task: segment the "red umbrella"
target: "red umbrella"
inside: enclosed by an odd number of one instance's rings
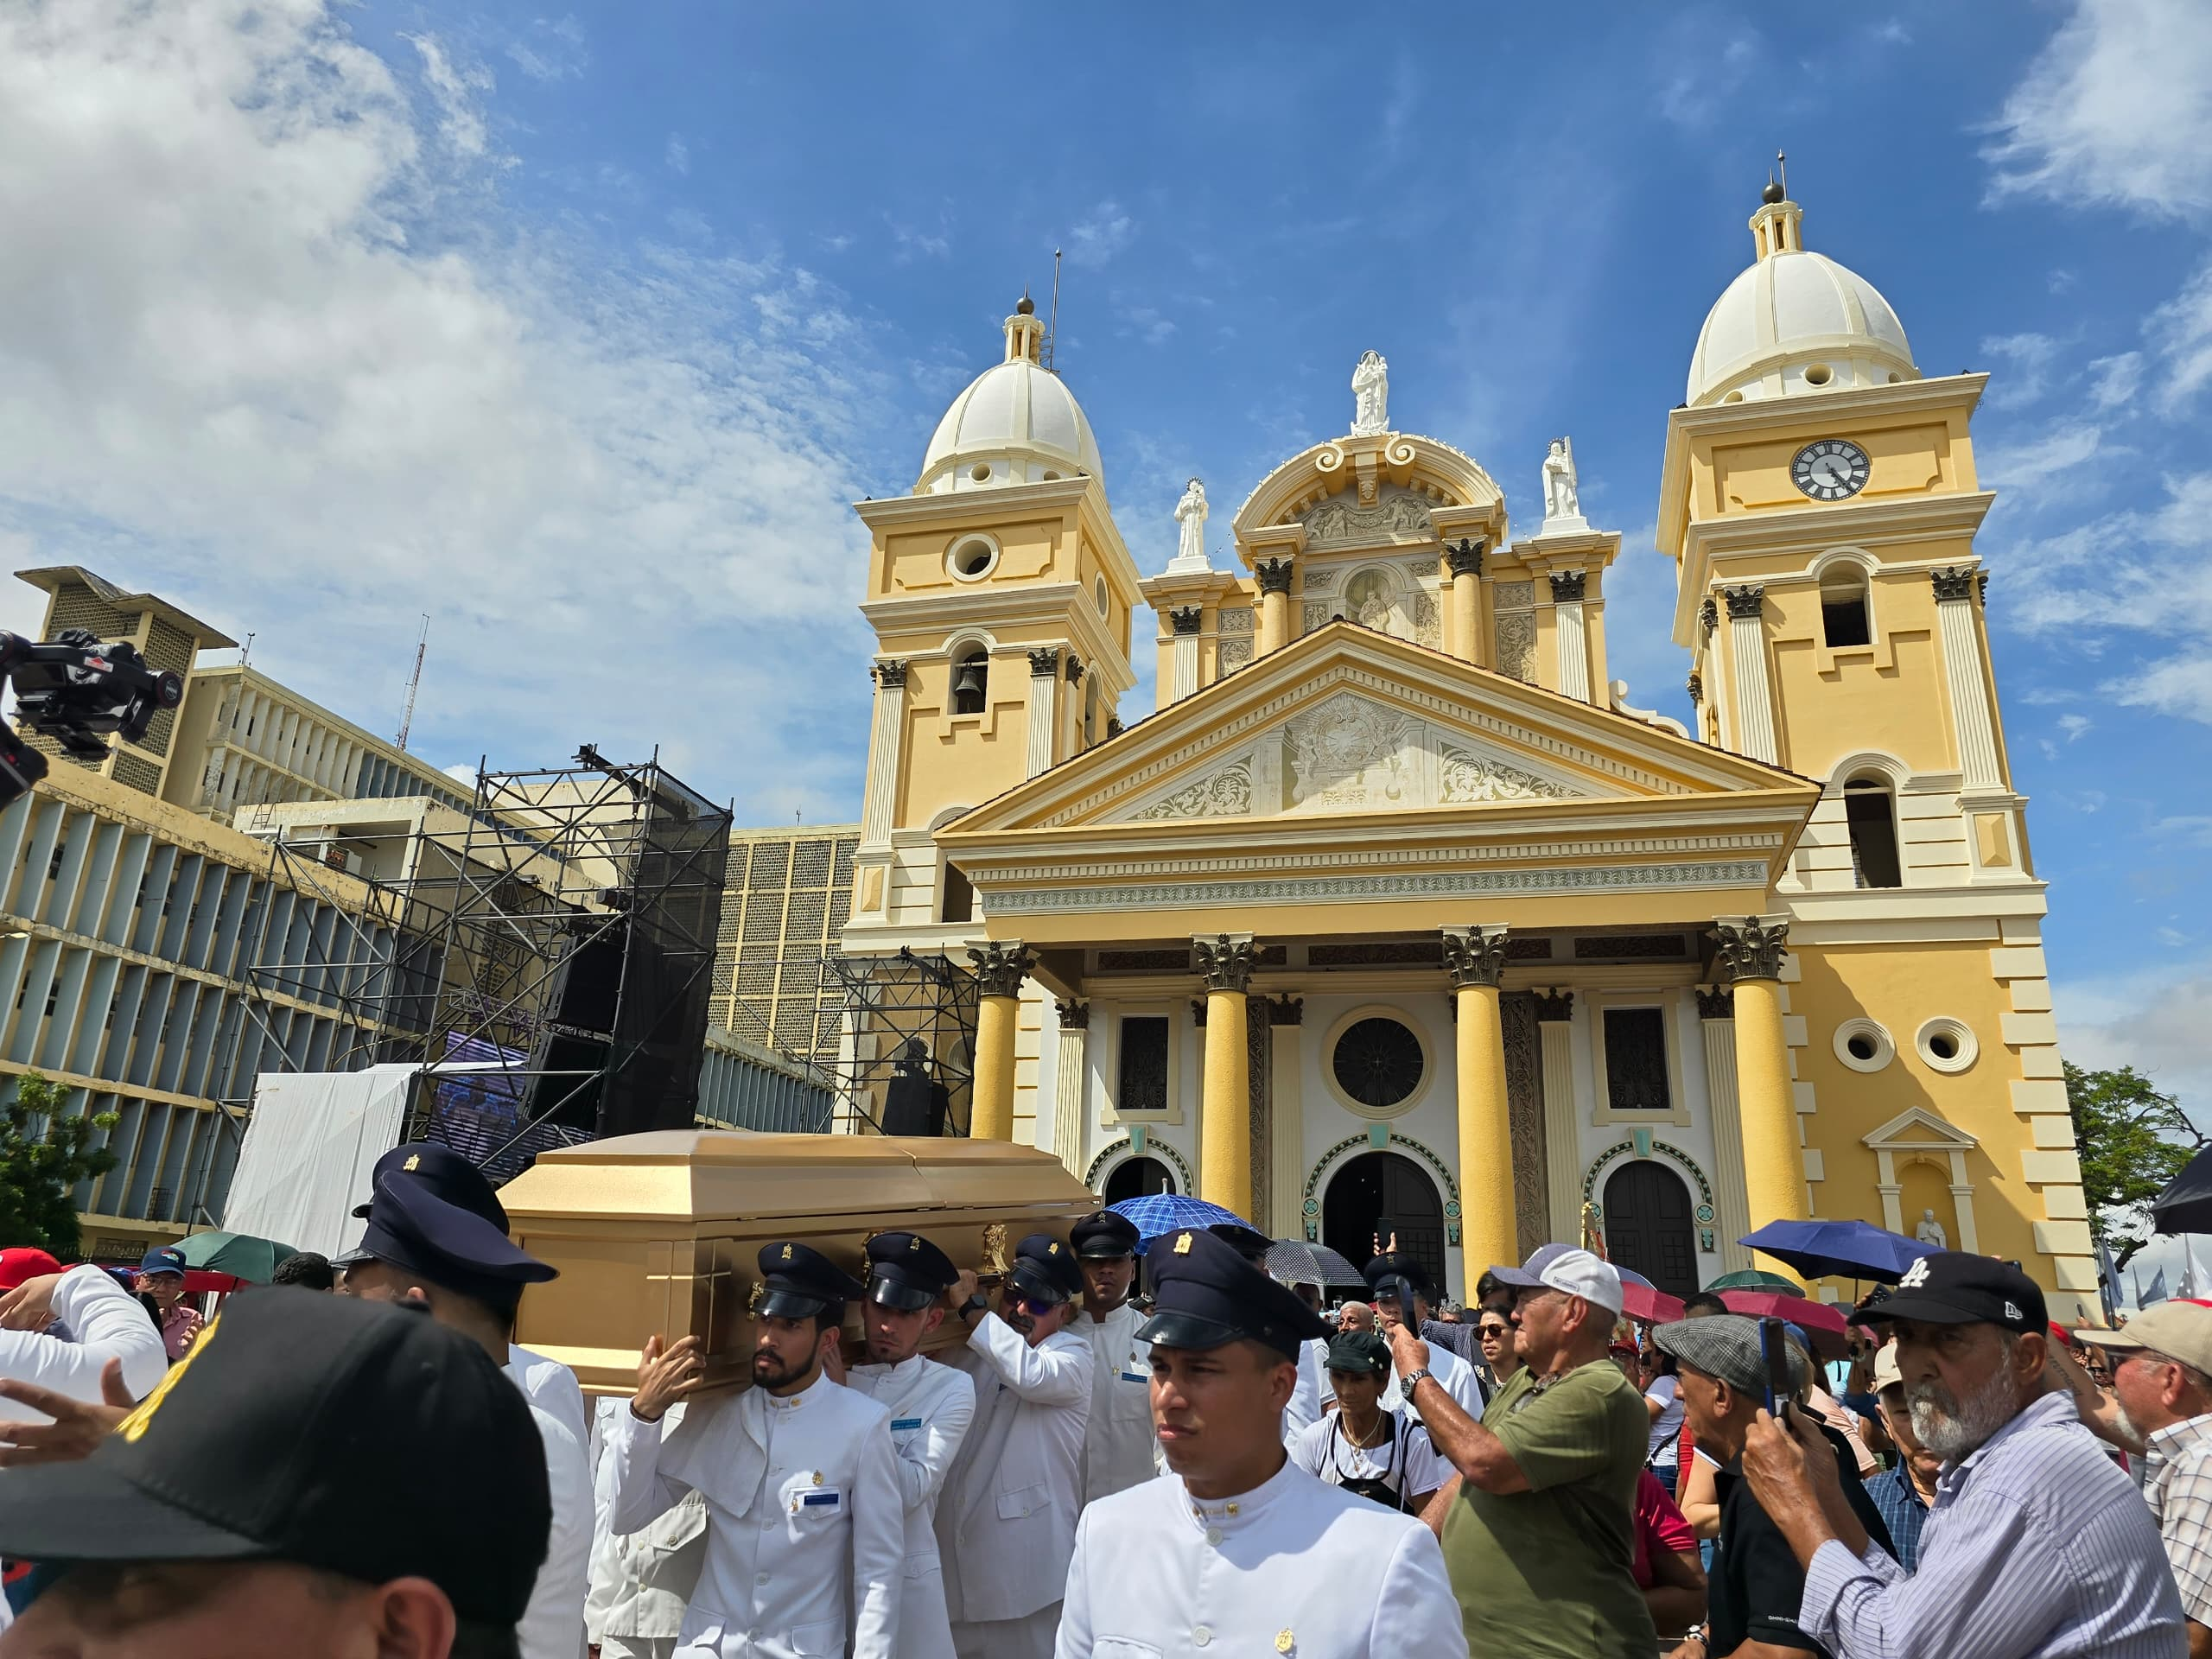
[[[1847,1357],[1848,1322],[1845,1312],[1840,1307],[1772,1291],[1731,1289],[1719,1292],[1722,1301],[1734,1312],[1755,1317],[1774,1317],[1802,1326],[1812,1337],[1816,1351],[1823,1357],[1840,1358]]]
[[[1685,1317],[1686,1308],[1682,1300],[1654,1287],[1623,1279],[1624,1312],[1631,1318],[1650,1323],[1668,1323],[1680,1320]]]

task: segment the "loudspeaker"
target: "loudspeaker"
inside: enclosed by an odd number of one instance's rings
[[[888,1135],[941,1136],[949,1103],[948,1090],[926,1076],[895,1072],[887,1085],[882,1131]]]
[[[581,1031],[611,1033],[615,1023],[620,993],[627,929],[619,925],[584,941],[561,961],[555,971],[551,989],[550,1019],[554,1025]]]

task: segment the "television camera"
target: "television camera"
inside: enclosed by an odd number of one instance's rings
[[[20,722],[59,742],[72,756],[92,761],[107,753],[106,735],[119,732],[129,742],[142,740],[155,713],[179,707],[184,693],[184,677],[175,671],[155,671],[129,642],[102,642],[88,630],[69,628],[44,644],[0,630],[0,673],[14,686]],[[27,792],[49,770],[47,758],[0,719],[0,807]]]

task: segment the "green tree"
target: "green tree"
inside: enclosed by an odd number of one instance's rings
[[[70,1091],[33,1071],[17,1077],[16,1096],[0,1109],[0,1245],[41,1247],[64,1261],[75,1260],[79,1251],[79,1224],[71,1192],[79,1182],[105,1174],[118,1163],[117,1154],[98,1141],[118,1122],[117,1114],[67,1114],[62,1109]]]
[[[2069,1062],[2063,1070],[2093,1237],[2113,1249],[2120,1264],[2148,1241],[2152,1231],[2148,1204],[2183,1168],[2205,1140],[2174,1096],[2162,1092],[2131,1066],[2088,1071]]]

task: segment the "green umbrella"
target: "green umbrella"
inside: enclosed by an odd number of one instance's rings
[[[1754,1290],[1765,1289],[1794,1295],[1802,1295],[1802,1287],[1794,1281],[1776,1274],[1755,1269],[1747,1269],[1724,1274],[1709,1282],[1706,1289],[1716,1291],[1735,1289]]]
[[[268,1283],[280,1262],[296,1253],[291,1245],[252,1236],[222,1230],[213,1230],[185,1237],[176,1245],[191,1268],[227,1274],[256,1283]]]

